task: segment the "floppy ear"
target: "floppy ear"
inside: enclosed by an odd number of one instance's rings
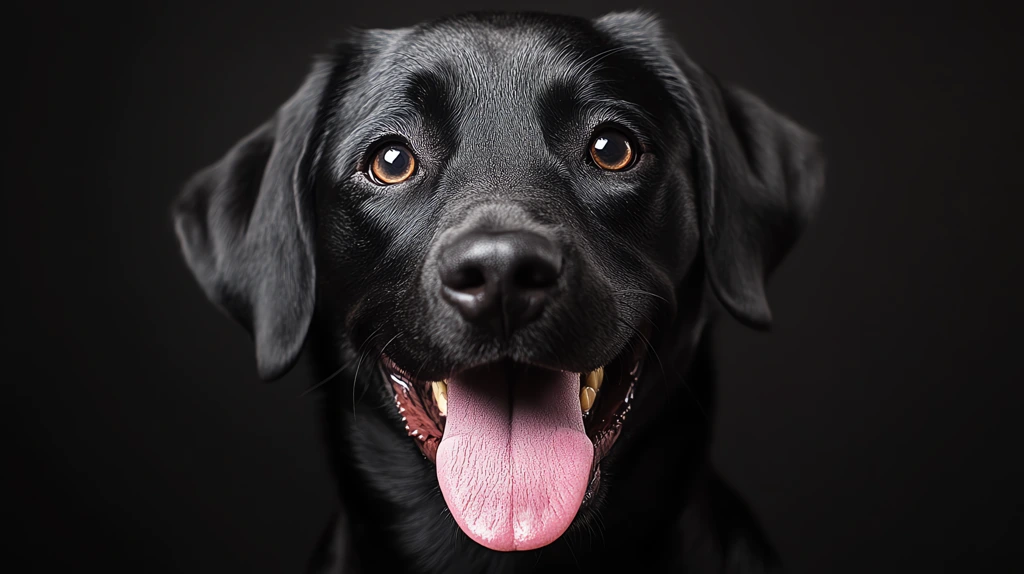
[[[665,34],[657,17],[642,11],[609,14],[596,21],[596,27],[612,36],[647,64],[661,78],[684,117],[693,152],[692,173],[697,190],[703,251],[709,280],[718,299],[738,320],[754,328],[768,328],[772,320],[765,292],[765,281],[790,249],[816,208],[824,183],[824,160],[817,138],[752,95],[740,89],[724,86],[690,60],[678,44]]]
[[[210,300],[247,328],[254,338],[258,372],[263,379],[277,379],[295,363],[302,349],[313,311],[315,270],[312,243],[313,232],[311,168],[314,140],[313,128],[328,79],[329,65],[317,62],[298,91],[269,120],[236,144],[222,159],[191,177],[173,208],[174,225],[186,262]]]
[[[719,300],[739,321],[756,328],[768,328],[772,318],[765,291],[766,279],[792,247],[815,211],[824,183],[824,160],[818,139],[793,121],[777,112],[753,95],[741,89],[725,86],[706,73],[691,75],[696,85],[708,135],[707,146],[695,149],[700,153],[699,204],[703,247],[709,280]]]

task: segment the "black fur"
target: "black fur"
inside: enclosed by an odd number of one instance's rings
[[[691,62],[651,16],[639,13],[614,14],[592,21],[548,14],[478,14],[448,18],[401,30],[357,32],[316,64],[298,93],[271,119],[189,183],[175,209],[176,227],[187,261],[210,298],[254,333],[259,374],[271,380],[286,371],[306,347],[316,367],[330,454],[338,480],[340,508],[311,565],[311,571],[421,572],[602,571],[665,571],[750,573],[776,571],[777,560],[746,506],[715,474],[707,457],[714,395],[709,322],[718,303],[747,325],[764,328],[772,321],[763,286],[811,216],[823,185],[823,161],[816,138],[747,92],[727,86]],[[650,358],[621,438],[601,466],[601,489],[561,539],[539,551],[496,553],[469,541],[448,514],[432,467],[405,433],[390,392],[375,368],[382,351],[428,380],[465,367],[506,358],[580,372],[606,363],[643,330],[650,330]],[[437,254],[458,233],[478,228],[527,229],[557,242],[565,262],[557,293],[537,320],[503,338],[476,330],[438,296]],[[587,160],[586,147],[595,127],[614,124],[635,135],[643,151],[637,166],[622,172],[602,172]],[[368,156],[380,142],[406,141],[418,156],[417,173],[405,183],[382,188],[365,177]]]

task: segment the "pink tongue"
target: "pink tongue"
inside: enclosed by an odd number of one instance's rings
[[[497,367],[476,370],[448,379],[447,421],[436,458],[437,475],[443,495],[454,518],[465,533],[479,544],[498,551],[529,550],[550,544],[568,528],[580,506],[587,486],[593,455],[593,444],[585,434],[579,400],[579,374],[531,368],[515,380],[514,388],[510,388],[508,376]]]

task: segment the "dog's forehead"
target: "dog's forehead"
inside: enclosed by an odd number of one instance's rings
[[[367,32],[363,48],[367,52],[361,81],[349,88],[346,106],[354,119],[359,120],[377,113],[411,113],[409,108],[434,95],[451,100],[461,114],[482,113],[493,119],[495,110],[527,113],[537,96],[559,83],[582,85],[595,80],[605,57],[615,51],[587,20],[571,18],[555,21],[542,18],[477,18],[457,19],[403,30],[376,30]]]
[[[556,27],[553,22],[542,19],[522,19],[498,20],[475,19],[471,20],[456,20],[436,25],[413,29],[396,47],[400,56],[408,58],[409,63],[429,69],[443,67],[457,74],[463,75],[467,83],[491,81],[495,84],[511,86],[527,79],[536,79],[540,76],[564,74],[580,66],[588,53],[600,48],[603,40],[586,20],[567,19]]]

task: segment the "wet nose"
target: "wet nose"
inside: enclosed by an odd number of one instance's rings
[[[467,321],[506,336],[539,316],[557,288],[558,280],[562,270],[562,256],[552,241],[536,233],[526,231],[474,232],[464,233],[447,246],[440,255],[439,270],[442,287],[442,297],[460,313]]]

